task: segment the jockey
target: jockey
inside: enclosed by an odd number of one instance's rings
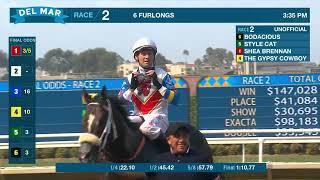
[[[128,117],[133,123],[141,123],[139,130],[151,140],[159,138],[163,138],[166,131],[169,125],[168,120],[168,103],[176,104],[178,97],[174,86],[174,82],[171,76],[164,70],[155,66],[155,56],[157,52],[156,44],[151,40],[147,38],[141,38],[135,42],[132,50],[134,58],[139,64],[138,69],[128,76],[124,81],[118,96],[133,103],[134,107],[134,115]]]

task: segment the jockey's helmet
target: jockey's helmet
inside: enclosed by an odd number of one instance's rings
[[[138,53],[141,50],[146,48],[147,49],[149,48],[153,50],[155,55],[157,52],[157,47],[154,41],[148,38],[140,38],[142,39],[138,39],[134,44],[132,49],[134,57],[137,51]]]

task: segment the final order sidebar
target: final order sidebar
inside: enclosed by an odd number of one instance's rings
[[[299,26],[273,25],[269,26],[255,25],[249,26],[236,26],[236,56],[237,62],[310,62],[310,26],[304,25]]]
[[[8,109],[9,123],[9,140],[8,157],[10,164],[35,164],[35,108],[36,101],[35,84],[36,76],[35,78],[36,52],[36,37],[9,37],[9,94],[9,105]]]

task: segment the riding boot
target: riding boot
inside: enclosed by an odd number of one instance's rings
[[[153,141],[159,151],[160,152],[164,152],[169,150],[169,148],[166,137],[163,133],[160,133],[158,137],[155,139]]]

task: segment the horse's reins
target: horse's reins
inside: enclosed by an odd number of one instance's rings
[[[116,129],[116,126],[113,120],[113,116],[112,105],[109,99],[106,99],[106,102],[108,105],[109,106],[103,105],[104,111],[105,109],[108,113],[107,121],[104,129],[99,139],[100,145],[99,149],[99,153],[102,152],[103,152],[109,156],[111,158],[110,154],[108,151],[104,151],[107,143],[108,135],[107,133],[110,133],[112,127],[114,137],[112,138],[116,139],[118,137]],[[141,151],[144,146],[145,142],[145,138],[146,137],[142,136],[138,147],[134,153],[133,154],[133,155],[128,158],[122,158],[118,160],[127,161],[131,161],[136,158]],[[94,104],[100,104],[98,103],[90,103],[87,105]]]
[[[118,137],[116,129],[116,126],[113,120],[113,114],[111,106],[111,103],[109,99],[106,99],[106,101],[108,104],[107,109],[105,105],[103,105],[103,108],[108,112],[108,116],[105,127],[99,139],[102,144],[101,143],[99,152],[100,151],[104,149],[107,143],[108,134],[106,133],[110,133],[111,129],[111,127],[114,132],[113,131],[113,135],[116,136],[112,138],[116,139]]]
[[[139,154],[144,146],[145,142],[145,138],[146,137],[142,136],[140,143],[137,149],[133,155],[131,157],[127,158],[118,158],[118,160],[125,161],[131,161],[135,159]],[[108,151],[104,151],[105,155],[106,153],[107,155],[110,159],[112,159],[110,153]]]
[[[140,141],[140,143],[137,149],[134,154],[130,157],[126,159],[122,159],[122,158],[119,160],[126,161],[131,161],[135,159],[139,154],[144,146],[145,142],[145,138],[142,134],[142,137]]]

